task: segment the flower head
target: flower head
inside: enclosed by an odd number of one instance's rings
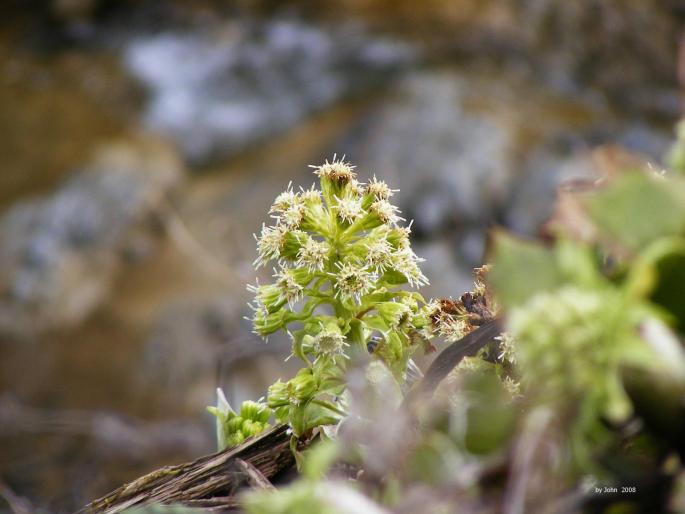
[[[310,203],[321,203],[321,192],[315,189],[314,185],[309,189],[301,189],[300,197],[305,204]]]
[[[409,248],[402,248],[392,254],[392,268],[398,272],[405,276],[410,285],[417,287],[428,284],[428,280],[420,269],[418,263],[424,260],[420,258]]]
[[[325,241],[317,241],[309,235],[305,240],[297,255],[296,265],[303,267],[312,272],[319,271],[323,271],[327,261],[329,252],[330,251],[329,246]]]
[[[370,207],[371,212],[375,214],[382,223],[391,225],[395,224],[402,219],[396,214],[399,212],[398,208],[386,200],[376,200]]]
[[[494,339],[497,340],[499,344],[499,350],[500,352],[498,356],[499,360],[514,363],[516,362],[515,344],[515,340],[513,336],[508,332],[504,332]]]
[[[316,352],[321,355],[331,356],[344,355],[344,348],[350,345],[345,340],[345,338],[337,327],[327,327],[323,329],[315,336],[313,345]]]
[[[364,213],[362,206],[361,199],[352,197],[344,197],[339,199],[336,207],[337,215],[340,220],[348,223],[352,223],[363,215]]]
[[[411,232],[411,222],[410,225],[406,227],[395,227],[389,230],[387,237],[388,241],[395,247],[401,249],[406,249],[410,248],[410,239],[409,239]]]
[[[299,284],[292,270],[286,268],[275,274],[276,281],[276,285],[279,290],[281,298],[286,301],[291,306],[301,299],[304,290],[303,286]]]
[[[431,301],[427,308],[432,330],[448,341],[454,341],[464,336],[468,331],[468,327],[464,318],[465,314],[460,307],[459,302],[450,298],[446,298],[435,301]]]
[[[344,159],[337,160],[334,156],[332,163],[327,161],[322,165],[312,167],[315,169],[314,173],[321,178],[326,178],[339,183],[347,183],[355,179],[357,174],[353,171],[355,167],[343,161]]]
[[[397,190],[393,190],[389,188],[387,184],[383,181],[377,180],[375,176],[365,185],[364,193],[373,196],[377,200],[388,200]]]
[[[391,255],[393,250],[388,240],[384,238],[373,241],[369,244],[366,244],[366,262],[370,265],[368,266],[376,267],[383,272],[392,262]]]
[[[263,224],[260,236],[257,240],[258,257],[255,261],[255,265],[259,267],[269,261],[279,259],[287,237],[288,231],[288,227],[283,225],[267,226]]]
[[[353,298],[358,302],[360,302],[361,297],[371,291],[374,283],[374,275],[364,267],[357,266],[351,263],[338,264],[338,271],[334,275],[337,294],[343,298]]]
[[[272,311],[280,306],[281,296],[281,291],[279,287],[273,284],[263,286],[255,285],[248,285],[247,289],[255,295],[255,300],[257,307],[265,309],[267,313]]]
[[[287,190],[279,194],[274,201],[270,209],[269,213],[282,213],[301,202],[301,199],[298,194],[293,191],[290,185],[289,185]]]

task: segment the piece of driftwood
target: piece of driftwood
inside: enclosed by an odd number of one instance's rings
[[[270,484],[269,480],[281,471],[294,465],[294,458],[290,448],[290,436],[287,426],[279,425],[262,434],[245,442],[237,447],[206,456],[189,463],[161,468],[117,489],[83,508],[76,514],[114,514],[119,513],[130,507],[156,503],[167,504],[178,504],[203,508],[210,512],[226,512],[236,508],[238,503],[235,493],[242,484],[252,485],[258,476],[263,488]],[[309,445],[309,441],[304,441],[303,446]],[[237,460],[243,461],[242,466]]]

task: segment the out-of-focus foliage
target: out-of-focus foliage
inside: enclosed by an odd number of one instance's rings
[[[524,241],[503,232],[495,234],[489,283],[507,331],[474,357],[462,360],[429,400],[403,403],[382,400],[393,396],[390,376],[370,383],[368,371],[348,369],[349,408],[333,439],[304,458],[316,462],[317,473],[307,473],[295,484],[280,491],[248,493],[245,506],[253,514],[309,512],[334,513],[353,512],[347,503],[334,501],[333,489],[346,488],[381,512],[498,512],[505,504],[510,512],[556,511],[563,508],[604,512],[620,505],[628,512],[678,512],[682,506],[683,460],[685,456],[685,357],[682,340],[685,324],[685,178],[648,169],[628,171],[598,184],[597,189],[576,199],[586,222],[592,224],[591,238],[576,239],[578,218],[558,216],[552,234],[540,241]]]

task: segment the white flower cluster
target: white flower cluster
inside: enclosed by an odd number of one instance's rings
[[[314,173],[320,178],[321,192],[313,188],[296,192],[289,183],[287,190],[277,196],[269,211],[275,222],[273,226],[263,225],[257,241],[258,258],[254,261],[257,268],[271,262],[277,263],[272,285],[252,287],[256,299],[254,320],[256,331],[261,334],[285,323],[287,316],[279,311],[285,304],[292,310],[298,302],[312,293],[329,294],[343,302],[352,301],[359,305],[365,296],[383,287],[393,286],[406,282],[414,288],[428,283],[418,264],[423,261],[411,250],[409,241],[410,227],[400,227],[399,209],[388,201],[396,191],[389,188],[384,182],[374,178],[365,184],[358,182],[353,167],[342,160],[335,159],[315,168]]]

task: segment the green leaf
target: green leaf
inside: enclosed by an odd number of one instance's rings
[[[524,241],[502,232],[495,233],[493,268],[490,274],[490,279],[499,300],[506,309],[521,305],[538,292],[553,290],[564,282],[563,277],[557,265],[553,251],[537,243]]]
[[[654,303],[669,313],[678,331],[685,333],[685,302],[683,302],[683,292],[685,292],[685,238],[665,238],[656,242],[645,250],[636,261],[629,276],[629,284],[632,291],[637,294],[641,293]]]
[[[394,270],[387,270],[383,275],[380,280],[390,285],[399,285],[406,284],[408,281],[405,275]]]
[[[631,172],[624,175],[605,189],[598,192],[586,200],[586,207],[591,218],[604,236],[610,241],[618,244],[631,251],[635,252],[663,236],[682,235],[685,231],[685,187],[681,180],[673,179],[667,181],[659,177],[651,177],[641,172]]]
[[[290,423],[295,436],[300,437],[312,429],[318,426],[335,424],[340,420],[340,416],[334,414],[331,410],[310,401],[306,403],[292,407],[290,413]]]
[[[380,331],[384,333],[388,331],[390,328],[386,322],[379,316],[366,316],[364,319],[364,323],[366,327],[372,330],[376,330]]]

